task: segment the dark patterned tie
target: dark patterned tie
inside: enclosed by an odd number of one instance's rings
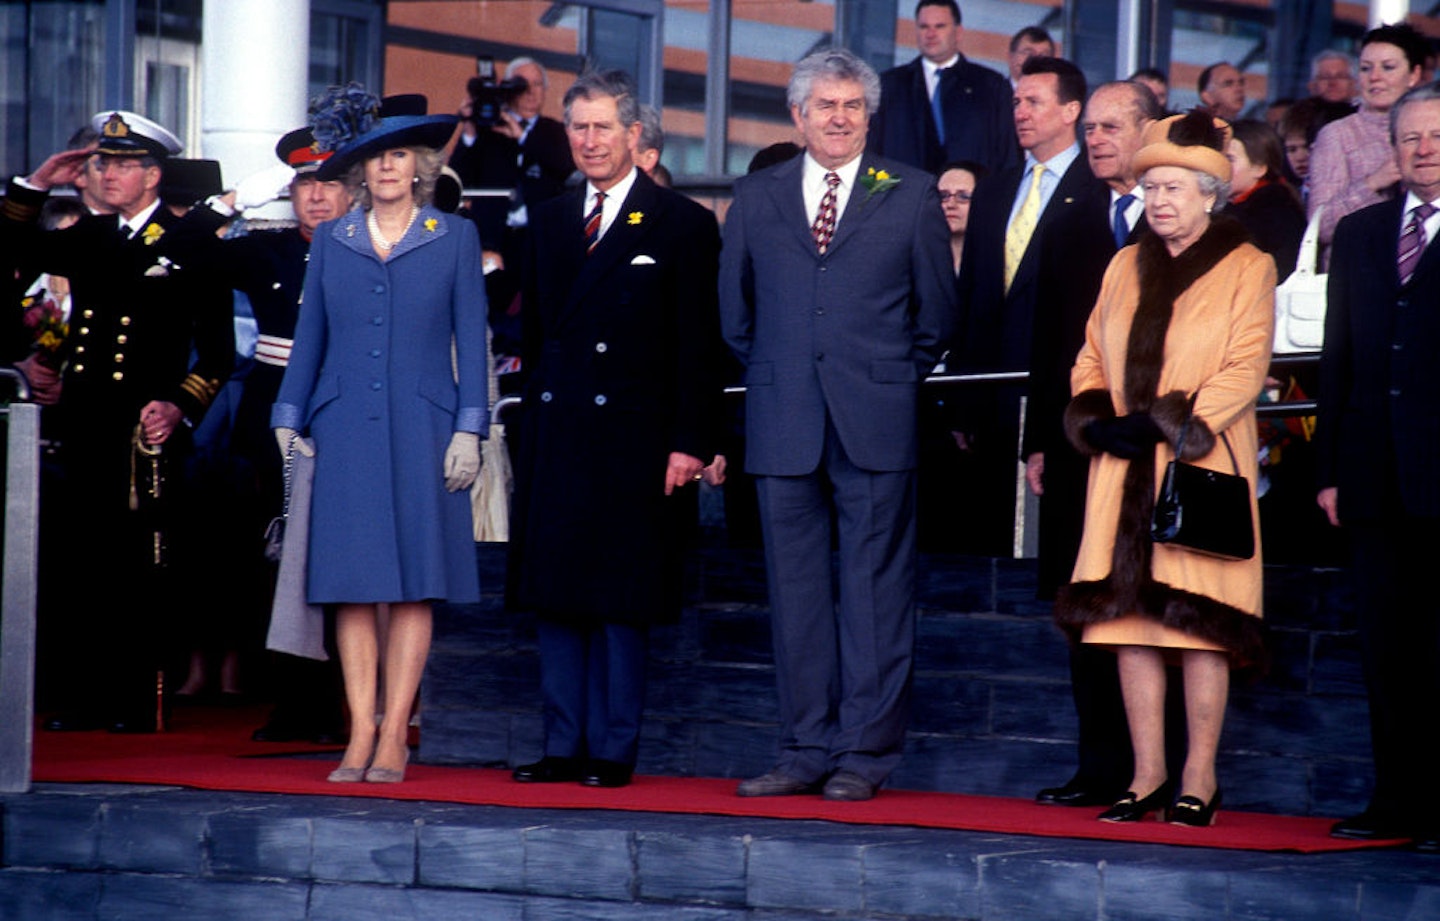
[[[1426,239],[1423,222],[1436,212],[1436,207],[1429,203],[1423,203],[1411,210],[1411,217],[1399,238],[1398,255],[1398,268],[1401,285],[1407,284],[1415,272],[1426,245]]]
[[[585,219],[585,235],[587,256],[593,251],[599,241],[603,210],[604,192],[596,192],[594,207]]]
[[[811,228],[819,253],[823,255],[826,251],[834,233],[837,216],[837,189],[841,181],[837,173],[831,171],[826,174],[827,189],[822,197],[817,214]]]

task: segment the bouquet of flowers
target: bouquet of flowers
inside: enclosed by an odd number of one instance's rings
[[[69,331],[69,325],[60,306],[54,297],[43,288],[22,300],[23,320],[25,327],[31,330],[34,349],[41,360],[53,367],[59,367],[59,355]]]

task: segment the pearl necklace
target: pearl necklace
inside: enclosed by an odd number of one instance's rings
[[[420,210],[418,206],[413,206],[410,216],[400,234],[394,242],[388,240],[381,234],[376,216],[373,208],[369,213],[367,219],[372,241],[378,248],[387,253],[392,250],[395,245],[402,240],[416,219]]]

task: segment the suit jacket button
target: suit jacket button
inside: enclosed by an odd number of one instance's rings
[[[553,395],[550,391],[546,391],[541,393],[540,397],[541,401],[547,403],[553,401]]]
[[[598,353],[604,353],[607,351],[608,347],[607,343],[603,342],[597,342],[595,346],[595,351]]]
[[[824,353],[822,351],[821,353],[817,353],[816,357],[816,361],[823,361],[824,357]]]
[[[371,386],[372,391],[378,391],[382,389],[382,382],[378,381],[372,381],[370,386]]]
[[[607,398],[604,394],[594,396],[594,401],[597,406],[604,406],[607,402]]]

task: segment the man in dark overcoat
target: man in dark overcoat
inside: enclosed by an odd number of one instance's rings
[[[97,114],[98,147],[55,154],[27,179],[11,181],[0,217],[0,242],[18,247],[39,269],[70,278],[74,305],[58,404],[54,408],[63,485],[55,497],[75,578],[51,589],[66,591],[66,615],[74,619],[66,630],[69,706],[46,724],[47,729],[109,728],[113,731],[150,732],[157,727],[157,674],[163,659],[168,622],[178,609],[177,588],[187,552],[205,552],[194,536],[177,533],[182,484],[178,466],[190,447],[190,434],[234,364],[231,296],[202,270],[215,239],[185,226],[163,204],[158,193],[166,157],[180,151],[179,141],[161,126],[131,112]],[[91,155],[97,154],[101,196],[117,215],[88,216],[63,231],[39,232],[33,222],[50,188],[73,180]]]
[[[994,174],[1017,165],[1020,154],[1013,131],[1011,86],[1005,76],[967,59],[959,49],[963,31],[960,8],[956,0],[919,0],[914,13],[920,55],[909,63],[889,69],[881,75],[881,105],[871,115],[869,151],[936,174],[944,163],[959,160],[977,161]]]
[[[805,154],[738,180],[726,222],[721,274],[721,314],[725,337],[746,371],[746,470],[755,476],[764,538],[781,717],[781,750],[773,770],[740,783],[739,796],[784,795],[822,791],[831,800],[869,800],[899,762],[908,718],[915,622],[917,412],[919,383],[934,367],[954,326],[955,290],[949,235],[930,175],[865,153],[869,116],[879,102],[879,77],[853,53],[838,49],[817,52],[798,63],[788,89],[792,120],[805,139]],[[832,563],[832,539],[838,539],[839,564]]]
[[[1434,389],[1434,362],[1440,348],[1440,249],[1433,245],[1440,226],[1440,87],[1433,82],[1411,90],[1390,110],[1391,135],[1404,189],[1400,196],[1347,216],[1337,226],[1332,253],[1316,427],[1318,501],[1331,522],[1347,535],[1369,701],[1375,785],[1366,811],[1335,824],[1331,834],[1348,839],[1413,838],[1416,849],[1440,853],[1440,807],[1434,795],[1433,711],[1440,698],[1440,607],[1431,574],[1440,509],[1440,415]]]
[[[582,75],[565,95],[565,118],[572,151],[588,182],[531,212],[532,245],[524,304],[527,379],[517,433],[516,489],[512,522],[512,602],[536,615],[544,703],[545,757],[513,771],[522,782],[578,781],[590,786],[622,786],[630,781],[636,759],[643,703],[647,626],[678,616],[684,535],[695,519],[694,485],[715,455],[721,395],[714,363],[718,330],[716,300],[719,231],[711,212],[650,180],[633,163],[633,147],[640,129],[638,100],[629,75],[615,71]]]

